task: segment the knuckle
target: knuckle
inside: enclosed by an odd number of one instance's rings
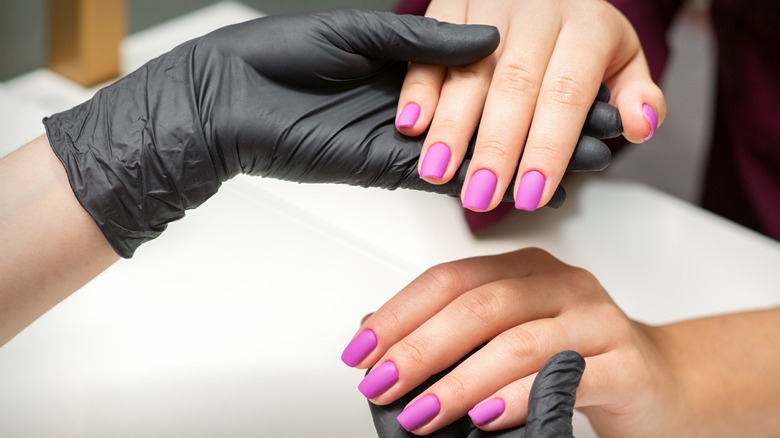
[[[448,399],[457,403],[467,400],[469,395],[469,388],[465,380],[459,376],[451,374],[442,382],[444,387],[445,386]]]
[[[452,67],[448,69],[446,77],[447,81],[466,81],[476,79],[481,79],[485,77],[485,69],[479,68],[478,64],[471,64],[464,66]]]
[[[473,291],[464,297],[463,303],[459,306],[461,312],[469,319],[474,318],[481,323],[486,325],[493,321],[499,313],[502,307],[500,297],[492,288],[484,287]]]
[[[594,285],[600,286],[598,280],[592,273],[585,269],[577,267],[569,266],[567,268],[567,274],[569,278],[569,282],[579,289],[588,290],[592,289]]]
[[[427,284],[430,291],[444,291],[453,290],[463,283],[464,277],[461,271],[455,263],[445,263],[433,267],[424,272],[421,276],[422,284]]]
[[[541,350],[541,342],[535,334],[521,326],[513,330],[503,333],[499,338],[505,345],[506,349],[517,362],[527,361],[531,357],[535,357]]]
[[[530,66],[527,61],[520,57],[513,57],[503,65],[499,75],[499,86],[503,88],[503,91],[520,94],[530,94],[535,95],[539,86],[538,81],[535,77]]]
[[[488,139],[478,144],[475,150],[475,155],[477,152],[481,155],[489,157],[495,162],[500,163],[507,161],[512,157],[509,151],[509,146],[503,141],[495,139]]]
[[[550,101],[556,104],[568,107],[588,107],[589,105],[585,100],[585,95],[586,87],[584,82],[572,67],[557,75],[552,81],[551,86],[547,94]]]
[[[414,368],[421,368],[426,364],[426,360],[429,356],[429,346],[422,340],[418,338],[408,336],[402,340],[397,344],[398,352],[394,352],[393,356],[398,357],[403,357],[405,362],[410,366]]]
[[[456,132],[460,131],[463,127],[463,123],[455,118],[451,115],[444,115],[434,119],[431,129],[434,130],[434,129],[443,133],[449,133]]]
[[[547,251],[541,248],[537,247],[529,247],[521,250],[523,252],[530,255],[534,260],[538,260],[544,262],[552,260],[557,260]]]
[[[568,163],[571,153],[565,151],[562,147],[558,145],[559,141],[554,140],[551,138],[542,138],[525,147],[527,148],[526,156],[533,156],[535,161],[539,163],[560,163],[558,162]]]

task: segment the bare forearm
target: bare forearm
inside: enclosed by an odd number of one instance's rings
[[[694,320],[668,325],[651,330],[657,344],[675,372],[690,424],[696,427],[687,436],[750,436],[755,437],[780,435],[780,417],[776,416],[780,408],[780,349],[777,344],[780,337],[780,308],[766,310],[738,313]]]
[[[109,245],[92,219],[82,207],[71,191],[64,168],[50,149],[47,138],[43,135],[0,160],[0,346],[5,343],[42,314],[111,265],[118,257]]]

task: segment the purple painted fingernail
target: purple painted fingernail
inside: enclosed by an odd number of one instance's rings
[[[487,210],[494,193],[497,181],[496,175],[491,171],[487,169],[480,169],[473,174],[469,182],[463,201],[463,207],[475,210]]]
[[[441,406],[437,397],[433,394],[429,394],[417,400],[405,408],[397,417],[398,422],[408,431],[414,430],[422,426],[432,420],[440,411]]]
[[[478,405],[468,412],[469,417],[470,417],[476,426],[481,426],[490,422],[498,418],[505,410],[505,402],[500,398],[495,398]]]
[[[415,103],[410,103],[405,106],[397,117],[396,122],[396,128],[410,128],[414,126],[418,119],[420,114],[420,106]]]
[[[642,108],[644,116],[650,125],[650,131],[648,135],[644,138],[644,142],[650,139],[654,136],[658,125],[658,121],[656,113],[652,107],[647,104],[643,104]]]
[[[420,170],[420,177],[425,177],[442,178],[447,168],[451,155],[451,150],[445,143],[436,143],[429,148],[424,157]]]
[[[359,390],[366,398],[371,399],[383,393],[397,382],[399,376],[396,365],[392,362],[388,361],[374,368],[361,382],[358,387]]]
[[[364,359],[377,345],[377,339],[375,333],[370,329],[368,329],[363,331],[354,338],[352,340],[344,350],[341,356],[341,360],[350,367],[354,367]]]
[[[515,203],[515,208],[517,209],[531,211],[536,210],[541,198],[545,183],[545,177],[540,171],[533,170],[524,174],[521,179],[518,188]]]

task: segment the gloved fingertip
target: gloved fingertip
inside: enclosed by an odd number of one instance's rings
[[[618,109],[610,104],[600,101],[596,101],[591,107],[587,115],[585,125],[584,123],[582,134],[600,139],[613,138],[619,136],[623,131],[622,121]]]
[[[567,172],[601,171],[607,168],[611,162],[612,158],[612,153],[608,146],[600,140],[589,136],[581,136],[576,147],[567,166]]]
[[[561,207],[564,203],[566,199],[567,195],[565,189],[559,185],[554,193],[552,197],[545,206],[551,208],[556,209]]]
[[[557,354],[545,363],[534,381],[529,397],[528,420],[526,424],[526,436],[541,437],[573,437],[572,417],[576,400],[576,392],[585,368],[584,358],[578,353],[573,351],[565,351]]]
[[[597,97],[597,101],[608,103],[611,98],[611,93],[609,89],[606,85],[607,84],[602,83],[598,91]]]

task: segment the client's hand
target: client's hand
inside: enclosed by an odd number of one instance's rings
[[[577,352],[565,351],[554,355],[542,368],[535,379],[529,395],[529,403],[527,420],[525,425],[493,432],[488,432],[478,429],[475,424],[504,408],[504,400],[496,399],[470,412],[475,419],[465,416],[430,435],[439,438],[560,438],[573,437],[572,417],[576,398],[575,393],[585,367],[584,359]],[[407,404],[423,391],[448,373],[449,369],[435,375],[400,399],[388,405],[381,406],[368,402],[379,438],[394,438],[413,437],[414,435],[404,429],[397,418]]]
[[[566,265],[540,249],[525,249],[502,255],[461,260],[436,266],[420,276],[367,319],[341,358],[347,365],[372,369],[359,385],[359,390],[374,403],[381,405],[393,403],[434,375],[448,369],[477,347],[483,346],[416,396],[397,418],[403,427],[417,434],[429,434],[458,420],[468,413],[481,430],[492,431],[514,427],[525,423],[532,382],[545,361],[559,351],[572,350],[584,356],[588,364],[577,391],[577,407],[585,407],[595,427],[623,436],[665,436],[663,428],[673,423],[658,420],[673,418],[678,411],[677,390],[647,327],[629,320],[614,303],[593,276],[584,270]]]
[[[549,203],[563,176],[581,133],[580,129],[601,83],[606,83],[614,93],[613,103],[620,110],[627,139],[634,142],[649,139],[665,116],[666,108],[662,93],[652,80],[636,33],[627,19],[609,2],[600,0],[431,0],[426,16],[449,22],[494,25],[500,30],[501,44],[492,55],[474,64],[451,68],[419,64],[411,65],[400,96],[397,121],[399,132],[414,136],[429,128],[420,165],[420,174],[434,184],[447,183],[457,174],[474,129],[478,125],[480,130],[466,176],[466,184],[461,194],[464,207],[480,211],[495,208],[508,188],[515,196],[518,209],[532,210]]]
[[[403,136],[394,130],[395,106],[408,61],[449,66],[470,64],[490,54],[500,42],[496,29],[490,26],[452,25],[425,18],[354,10],[338,10],[318,14],[268,17],[227,27],[183,44],[98,93],[89,102],[45,120],[49,141],[66,169],[77,198],[94,219],[116,252],[128,258],[140,244],[159,235],[169,222],[184,216],[184,210],[196,207],[216,192],[221,182],[241,173],[309,183],[343,183],[392,189],[400,187],[435,191],[455,196],[459,193],[462,179],[454,179],[450,185],[434,186],[419,179],[416,169],[423,139]],[[608,164],[609,156],[595,167],[602,168]]]

